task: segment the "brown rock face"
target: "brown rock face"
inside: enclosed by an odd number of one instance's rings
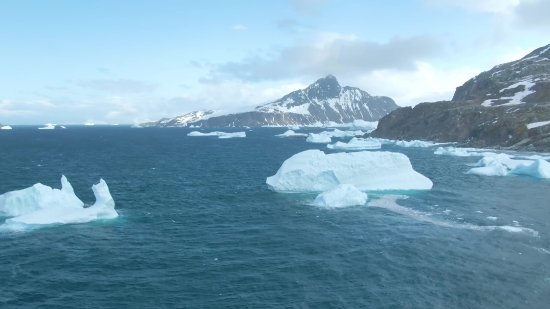
[[[550,121],[550,45],[537,49],[520,60],[496,66],[492,70],[484,72],[457,88],[452,101],[419,104],[413,108],[409,107],[400,108],[383,117],[379,122],[378,128],[369,135],[375,137],[408,140],[415,139],[445,142],[456,142],[463,146],[478,147],[486,147],[524,150],[550,151],[550,125],[529,129],[527,125],[535,122]]]

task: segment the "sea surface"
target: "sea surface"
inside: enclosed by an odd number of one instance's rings
[[[430,178],[434,184],[433,190],[409,192],[369,192],[369,203],[377,205],[327,209],[309,205],[316,195],[276,193],[268,190],[265,180],[276,172],[285,159],[303,150],[325,148],[324,144],[310,144],[301,139],[284,139],[273,137],[287,128],[257,128],[246,130],[247,138],[186,137],[190,129],[174,128],[133,129],[126,126],[70,126],[65,130],[39,130],[35,127],[15,126],[12,131],[0,131],[0,193],[26,188],[38,182],[59,189],[62,173],[71,182],[77,195],[87,204],[93,204],[94,196],[90,187],[102,178],[107,182],[120,216],[116,219],[80,224],[49,226],[18,232],[0,231],[0,308],[542,308],[550,308],[550,181],[524,177],[483,177],[465,174],[477,157],[460,158],[433,155],[434,149],[413,149],[384,145],[382,150],[401,152],[409,157],[415,170]],[[233,133],[240,129],[217,129]],[[315,133],[320,129],[300,130]]]

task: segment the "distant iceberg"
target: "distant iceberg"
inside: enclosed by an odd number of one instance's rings
[[[235,132],[231,133],[215,131],[215,132],[204,133],[196,131],[195,131],[188,133],[187,136],[194,137],[196,137],[219,136],[217,137],[222,139],[233,138],[242,138],[246,137],[246,133],[244,132]]]
[[[138,124],[134,124],[130,127],[133,128],[144,128],[144,127]]]
[[[287,131],[281,134],[275,135],[276,137],[289,138],[303,138],[308,137],[308,134],[300,133],[296,133],[292,130],[287,130]]]
[[[37,194],[37,191],[25,189],[6,193],[2,196],[16,192],[15,196],[11,196],[9,201],[8,208],[4,203],[4,214],[7,211],[16,216],[5,221],[0,227],[3,229],[13,229],[17,230],[31,228],[35,226],[59,224],[67,224],[84,223],[96,220],[117,218],[118,214],[115,210],[115,203],[104,180],[101,178],[99,183],[92,186],[96,201],[92,206],[85,208],[83,203],[76,197],[72,188],[64,176],[62,178],[62,189],[59,190],[40,185],[48,189],[42,188],[43,192]]]
[[[334,188],[324,192],[318,195],[312,204],[316,206],[327,207],[343,207],[359,205],[364,205],[368,199],[368,195],[360,191],[354,186],[350,184],[340,184]]]
[[[51,124],[46,124],[45,127],[37,128],[40,130],[51,130],[55,129],[55,125]]]
[[[332,139],[330,136],[326,135],[311,133],[309,133],[308,138],[307,136],[306,142],[313,143],[324,143],[324,144],[333,142],[332,141]]]
[[[5,130],[10,130],[13,128],[10,126],[1,126],[0,129]]]
[[[355,151],[366,150],[381,149],[381,143],[377,141],[360,138],[353,137],[348,143],[336,142],[335,144],[331,144],[327,145],[327,148],[335,150],[340,150]]]
[[[507,176],[508,174],[525,175],[537,178],[550,178],[550,163],[542,159],[532,160],[518,160],[512,159],[510,155],[504,154],[491,154],[490,156],[486,156],[479,160],[475,167],[469,170],[466,174],[471,174],[483,176]]]
[[[291,130],[298,130],[301,128],[299,126],[295,125],[293,126],[288,126],[288,129]]]
[[[427,141],[413,140],[409,141],[396,141],[395,144],[397,146],[411,148],[423,148],[432,147],[438,145],[440,145],[439,144]]]
[[[318,134],[337,138],[354,137],[358,136],[362,136],[366,133],[360,130],[354,131],[342,131],[338,129],[334,129],[333,131],[324,131]]]
[[[326,154],[319,150],[307,150],[292,156],[283,163],[275,175],[267,178],[266,183],[271,190],[284,193],[319,192],[330,190],[341,184],[352,184],[360,191],[375,190],[424,190],[431,189],[433,185],[432,181],[414,170],[407,156],[401,153],[383,152],[372,152],[366,151],[350,153],[342,153]]]

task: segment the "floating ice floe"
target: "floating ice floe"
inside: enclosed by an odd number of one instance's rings
[[[332,142],[332,138],[330,136],[326,135],[311,133],[309,133],[308,138],[307,136],[306,142],[313,143],[330,143]]]
[[[352,184],[360,191],[375,190],[424,190],[431,189],[433,185],[432,181],[414,170],[407,156],[401,153],[383,152],[372,152],[366,151],[350,153],[342,153],[326,154],[319,150],[307,150],[294,155],[284,162],[275,175],[267,178],[266,182],[271,190],[284,193],[319,192],[330,190],[341,184]]]
[[[501,163],[498,159],[491,157],[484,157],[478,162],[477,167],[470,169],[466,174],[470,174],[482,176],[506,176],[508,173],[508,168]]]
[[[451,156],[464,157],[468,157],[472,155],[465,150],[459,148],[449,147],[446,149],[442,147],[439,147],[434,153],[434,154],[439,155]]]
[[[343,207],[360,205],[364,205],[368,198],[367,194],[358,190],[355,186],[348,184],[341,184],[336,187],[322,193],[317,196],[312,205],[324,207]]]
[[[50,130],[55,129],[55,125],[51,124],[47,124],[47,125],[44,126],[46,127],[37,128],[40,130]]]
[[[324,131],[318,134],[338,138],[342,138],[351,137],[362,136],[366,133],[360,130],[354,131],[342,131],[338,129],[334,129],[333,131]]]
[[[377,141],[353,137],[348,143],[336,142],[335,144],[331,144],[327,145],[327,148],[335,150],[340,150],[357,151],[364,150],[381,149],[381,143]]]
[[[300,133],[296,133],[292,130],[287,130],[287,131],[281,134],[275,135],[276,137],[287,138],[303,138],[308,137],[308,134]]]
[[[504,154],[499,154],[492,156],[484,157],[478,161],[475,168],[470,169],[466,174],[472,174],[484,176],[507,176],[508,174],[525,175],[537,178],[550,178],[550,163],[542,159],[532,160],[518,160],[512,159],[510,155]]]
[[[13,128],[10,126],[1,126],[0,129],[5,130],[10,130]]]
[[[101,178],[99,183],[92,186],[96,201],[92,206],[84,208],[84,204],[76,197],[72,188],[63,175],[62,180],[62,192],[52,193],[57,189],[43,190],[51,194],[23,190],[15,191],[19,198],[11,199],[10,202],[20,206],[19,210],[15,208],[10,208],[11,213],[20,213],[20,215],[6,220],[0,227],[0,228],[14,230],[25,229],[43,225],[66,224],[84,223],[96,220],[105,219],[110,219],[118,217],[118,213],[114,209],[115,203],[104,180]],[[32,195],[37,195],[33,197],[24,197],[23,194]]]
[[[246,137],[246,133],[244,132],[235,132],[231,133],[215,131],[216,132],[203,133],[196,131],[195,131],[188,133],[187,136],[194,137],[196,137],[219,136],[217,137],[222,139],[233,138],[242,138]]]
[[[423,148],[432,147],[440,144],[427,141],[412,140],[410,141],[396,141],[395,144],[397,146],[411,148]]]

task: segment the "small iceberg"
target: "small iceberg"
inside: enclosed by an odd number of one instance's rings
[[[333,131],[324,131],[320,133],[319,134],[337,138],[342,138],[351,137],[362,136],[366,133],[360,130],[354,131],[342,131],[338,129],[334,129]]]
[[[327,148],[335,150],[356,151],[366,150],[381,149],[381,143],[377,141],[362,139],[364,138],[359,138],[353,137],[348,143],[336,142],[335,144],[331,144],[327,145]]]
[[[55,129],[55,125],[51,124],[47,124],[43,127],[37,129],[42,130],[51,130]]]
[[[322,193],[317,196],[313,203],[314,206],[327,207],[343,207],[360,205],[364,205],[368,199],[368,195],[360,191],[354,186],[350,184],[341,184],[336,187],[330,190],[326,191]]]
[[[423,148],[432,147],[440,144],[437,144],[432,142],[416,140],[412,140],[410,141],[396,141],[395,144],[396,146],[410,148]]]
[[[316,192],[323,192],[334,188],[341,184],[352,184],[360,191],[375,190],[426,190],[431,189],[433,185],[432,181],[414,170],[407,156],[401,153],[364,151],[360,152],[326,154],[319,150],[307,150],[294,155],[283,162],[276,174],[265,179],[270,190],[285,193]]]
[[[487,157],[485,157],[478,162],[478,167],[472,168],[465,174],[469,174],[483,176],[507,176],[508,172],[508,168],[501,163],[498,159]]]
[[[288,129],[291,130],[298,130],[301,128],[299,126],[295,125],[291,126],[288,126]]]
[[[276,137],[285,138],[304,138],[308,137],[308,134],[300,133],[296,133],[292,130],[287,130],[287,131],[281,134],[275,135]]]
[[[231,133],[215,131],[215,132],[204,133],[196,131],[195,131],[188,133],[187,136],[194,137],[200,137],[217,136],[221,139],[234,138],[245,138],[247,133],[243,132],[235,132]]]
[[[5,130],[12,130],[12,127],[10,126],[1,126],[0,124],[0,129]]]
[[[22,214],[6,220],[0,227],[1,229],[20,230],[46,225],[86,223],[96,220],[117,218],[118,214],[115,210],[115,203],[104,180],[101,178],[99,183],[92,186],[96,201],[92,206],[84,208],[84,204],[74,194],[72,188],[64,176],[62,178],[62,188],[61,193],[54,193],[56,189],[51,189],[50,195],[40,195],[28,197],[27,200],[30,204],[19,204],[19,209],[10,209],[12,213],[20,213]],[[61,194],[67,195],[60,200],[53,200],[59,198]],[[19,203],[23,201],[15,199],[10,202]],[[26,194],[33,194],[33,191],[27,191]],[[20,198],[22,190],[13,192],[19,192]],[[36,201],[39,204],[31,204]]]
[[[133,128],[144,128],[144,127],[138,124],[134,124],[130,127]]]
[[[321,134],[309,133],[308,138],[307,136],[306,142],[313,143],[323,143],[325,144],[330,143],[332,142],[332,138],[330,136]]]
[[[449,147],[446,149],[442,147],[439,147],[434,153],[434,154],[439,155],[449,156],[464,157],[469,157],[472,155],[463,149],[451,147]]]
[[[537,178],[541,178],[545,179],[550,178],[550,163],[544,160],[539,159],[528,165],[522,164],[517,166],[511,170],[511,174],[521,175],[525,175]]]

